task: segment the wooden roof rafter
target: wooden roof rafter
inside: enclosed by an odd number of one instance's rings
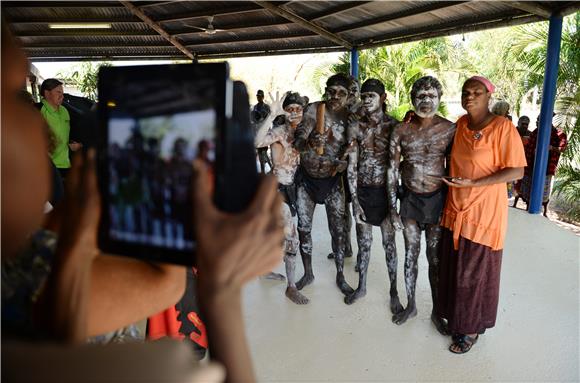
[[[264,1],[253,1],[274,14],[281,16],[299,25],[316,33],[325,38],[346,48],[351,49],[352,45],[350,42],[307,20],[293,12],[276,5],[270,2]]]
[[[176,38],[172,36],[158,23],[154,21],[141,10],[130,2],[121,0],[120,3],[122,4],[132,13],[150,27],[157,32],[169,42],[191,59],[196,61],[195,54],[192,52],[182,44]]]

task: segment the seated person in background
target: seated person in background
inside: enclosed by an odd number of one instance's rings
[[[72,164],[66,199],[47,224],[56,233],[31,236],[42,224],[44,206],[50,190],[50,177],[42,117],[35,109],[18,98],[18,91],[23,83],[27,69],[26,59],[2,25],[2,154],[2,210],[1,214],[2,254],[2,323],[3,339],[53,339],[66,342],[84,342],[87,337],[111,331],[139,320],[175,304],[183,293],[185,285],[185,268],[181,266],[155,264],[127,258],[101,256],[97,244],[97,227],[101,209],[95,170],[95,152],[91,150],[85,158],[78,154]],[[229,381],[255,381],[245,336],[241,308],[241,289],[245,283],[275,267],[282,260],[281,198],[277,195],[275,178],[269,176],[263,181],[251,206],[243,213],[236,215],[222,213],[212,205],[205,167],[196,163],[195,214],[199,279],[200,304],[205,315],[212,357],[226,366]],[[24,257],[22,250],[30,248]]]

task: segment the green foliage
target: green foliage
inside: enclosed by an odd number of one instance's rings
[[[426,75],[433,75],[441,81],[444,88],[446,87],[445,74],[450,72],[465,73],[471,69],[471,65],[464,59],[460,47],[453,45],[448,38],[436,38],[427,40],[377,48],[361,51],[359,57],[359,80],[361,84],[369,78],[375,78],[380,80],[384,83],[387,94],[387,109],[393,117],[401,119],[408,110],[412,108],[410,93],[412,85],[419,78]],[[317,69],[314,78],[315,84],[322,94],[324,80],[334,73],[350,73],[350,53],[344,53],[337,63]],[[447,107],[442,103],[438,111],[446,116]]]
[[[99,69],[104,66],[111,66],[111,64],[107,62],[101,62],[97,63],[89,62],[82,62],[66,72],[58,72],[57,77],[67,83],[76,86],[82,93],[86,97],[97,102],[98,74]]]
[[[580,167],[580,12],[565,18],[563,26],[555,110],[557,114],[556,122],[568,135],[568,145],[561,158],[557,173],[554,191],[570,205],[568,216],[576,221],[580,220]],[[547,23],[532,24],[526,31],[521,27],[515,30],[514,37],[514,55],[524,66],[529,81],[528,88],[535,86],[541,87],[543,82],[544,68],[546,60],[548,29]]]

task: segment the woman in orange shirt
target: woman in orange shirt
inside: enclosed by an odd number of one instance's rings
[[[526,162],[522,142],[516,128],[507,118],[492,114],[489,110],[490,97],[495,88],[490,81],[480,76],[473,76],[465,82],[462,89],[462,106],[468,113],[459,119],[451,153],[450,176],[444,180],[450,186],[441,222],[443,233],[440,251],[440,269],[439,292],[441,298],[440,315],[447,319],[453,342],[449,348],[451,352],[460,354],[468,352],[481,334],[495,325],[499,293],[500,272],[504,238],[507,226],[507,200],[506,183],[522,178]]]

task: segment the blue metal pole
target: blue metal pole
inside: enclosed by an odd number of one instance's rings
[[[540,117],[540,121],[533,172],[529,211],[530,214],[536,214],[540,213],[542,203],[544,186],[548,162],[548,157],[553,115],[557,81],[562,30],[563,18],[560,14],[554,14],[550,17],[547,53]]]
[[[351,52],[351,75],[356,79],[358,79],[359,73],[359,53],[357,49],[352,47]]]

